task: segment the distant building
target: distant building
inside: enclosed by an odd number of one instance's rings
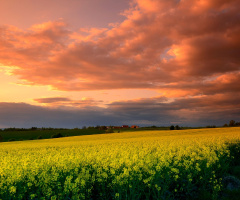
[[[129,126],[127,125],[122,125],[122,128],[129,128]]]
[[[131,128],[138,128],[140,127],[136,125],[132,125]]]

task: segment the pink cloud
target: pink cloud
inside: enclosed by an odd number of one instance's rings
[[[35,99],[33,100],[39,103],[48,103],[63,102],[70,101],[70,99],[69,98],[61,97],[51,97],[47,98],[41,98]]]
[[[58,90],[73,90],[77,91],[86,90],[119,89],[126,88],[147,88],[156,89],[168,96],[175,97],[191,95],[223,93],[228,90],[240,91],[235,84],[239,77],[240,65],[240,59],[238,53],[240,49],[239,37],[240,33],[239,20],[240,20],[239,11],[240,2],[236,0],[224,1],[215,0],[207,1],[188,0],[184,1],[168,0],[159,1],[155,0],[135,0],[124,14],[126,18],[123,22],[107,28],[99,29],[94,28],[86,29],[81,28],[78,32],[72,32],[62,20],[35,25],[25,32],[14,27],[1,27],[2,36],[0,40],[0,64],[12,66],[18,66],[11,71],[27,84],[49,85]],[[227,83],[223,81],[223,77],[228,77],[229,81]],[[207,81],[213,77],[219,77],[212,81]]]
[[[83,108],[96,107],[100,105],[103,101],[98,100],[98,101],[88,97],[84,97],[80,100],[73,100],[69,98],[63,97],[47,97],[45,98],[41,98],[33,99],[34,101],[38,103],[43,104],[50,108],[53,107],[60,107],[77,108],[75,107]]]

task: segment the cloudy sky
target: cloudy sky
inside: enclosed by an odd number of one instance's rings
[[[175,125],[190,126],[222,125],[230,120],[240,121],[240,0],[121,0],[117,1],[109,0],[8,0],[0,0],[0,127],[65,127],[69,128],[100,125],[120,125],[124,124],[146,126],[156,125],[161,126]]]

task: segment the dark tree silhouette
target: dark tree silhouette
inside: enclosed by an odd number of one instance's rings
[[[175,128],[172,124],[170,127],[170,130],[174,130]]]
[[[180,129],[179,125],[176,125],[175,128],[176,130],[180,130]]]
[[[235,125],[235,121],[233,120],[232,119],[229,123],[229,126],[234,126]]]
[[[42,135],[39,135],[37,139],[43,139]]]
[[[57,138],[64,137],[61,133],[57,133],[51,136],[53,138]]]

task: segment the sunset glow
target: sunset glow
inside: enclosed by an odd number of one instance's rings
[[[240,17],[239,13],[240,1],[236,0],[223,1],[215,0],[125,0],[121,1],[101,0],[68,0],[36,1],[24,0],[20,1],[16,0],[6,1],[0,0],[0,128],[9,127],[64,127],[71,128],[85,126],[135,124],[141,126],[167,126],[176,122],[182,126],[193,126],[222,125],[232,119],[239,122],[240,114]]]

